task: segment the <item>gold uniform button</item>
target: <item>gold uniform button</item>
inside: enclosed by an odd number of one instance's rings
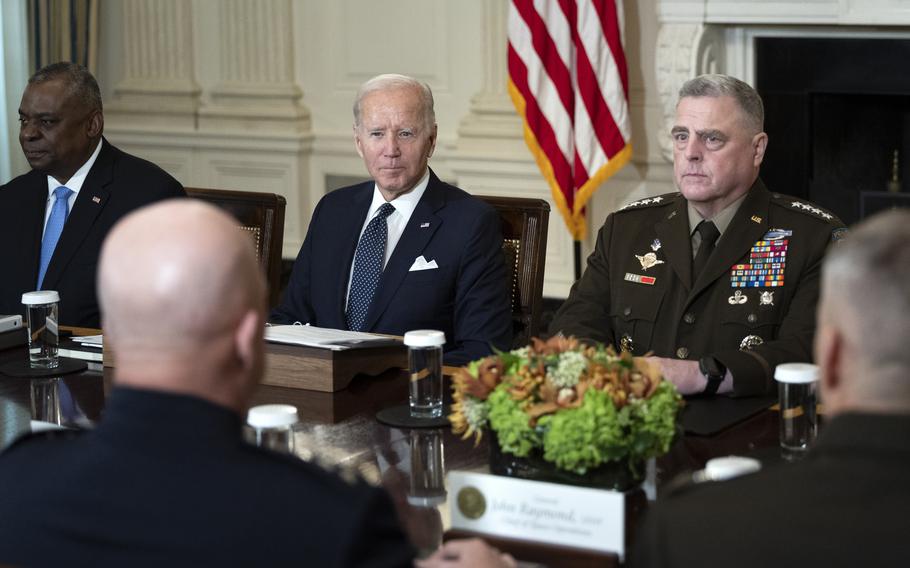
[[[677,349],[676,353],[677,357],[681,359],[685,359],[688,357],[689,351],[686,347],[681,347]]]
[[[628,317],[629,316],[631,315],[632,311],[631,307],[625,307],[623,311],[623,314]]]
[[[695,315],[692,313],[686,313],[683,318],[684,322],[691,325],[695,323],[696,319]]]

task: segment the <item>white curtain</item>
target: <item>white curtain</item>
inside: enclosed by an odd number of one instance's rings
[[[0,65],[0,100],[3,106],[0,116],[0,177],[0,183],[5,183],[14,177],[28,171],[29,167],[21,151],[18,141],[18,110],[21,97],[29,76],[29,55],[27,29],[27,7],[26,0],[1,0],[0,5],[0,45],[3,55]]]

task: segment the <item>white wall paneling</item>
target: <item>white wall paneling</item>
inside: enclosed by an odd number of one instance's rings
[[[314,205],[327,190],[326,176],[367,178],[366,169],[353,147],[351,106],[358,85],[378,73],[399,72],[420,77],[433,87],[439,131],[437,150],[430,164],[440,177],[476,194],[521,195],[549,199],[549,191],[523,141],[520,121],[506,92],[506,0],[126,0],[107,3],[101,16],[102,46],[98,74],[108,111],[106,133],[112,142],[163,166],[187,186],[277,192],[288,200],[284,253],[286,259],[296,256]],[[656,91],[653,59],[658,25],[655,0],[625,1],[627,54],[629,58],[635,156],[633,162],[605,185],[589,204],[590,234],[583,244],[587,253],[606,214],[636,197],[664,192],[671,176],[652,136],[662,128],[662,101]],[[552,211],[544,294],[563,296],[572,284],[572,244],[558,212]]]

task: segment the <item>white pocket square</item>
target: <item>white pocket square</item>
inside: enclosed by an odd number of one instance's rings
[[[427,262],[423,255],[417,257],[412,265],[408,271],[418,271],[435,269],[439,268],[435,260],[436,259]]]

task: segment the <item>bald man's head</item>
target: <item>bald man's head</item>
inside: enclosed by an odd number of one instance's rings
[[[816,359],[821,367],[826,409],[845,410],[910,412],[910,317],[910,230],[910,212],[895,210],[873,216],[853,229],[847,239],[834,246],[825,259],[822,276],[822,293],[818,313],[818,328],[816,334]]]
[[[250,238],[239,229],[236,221],[215,208],[195,200],[183,199],[164,202],[144,208],[127,216],[111,231],[102,249],[98,281],[105,339],[117,358],[117,379],[138,386],[159,387],[155,382],[168,379],[157,376],[179,374],[196,360],[217,372],[229,372],[239,356],[235,351],[244,349],[237,336],[244,326],[251,326],[250,319],[257,319],[256,327],[243,332],[260,343],[265,304],[265,288]],[[246,369],[255,375],[259,369]]]

